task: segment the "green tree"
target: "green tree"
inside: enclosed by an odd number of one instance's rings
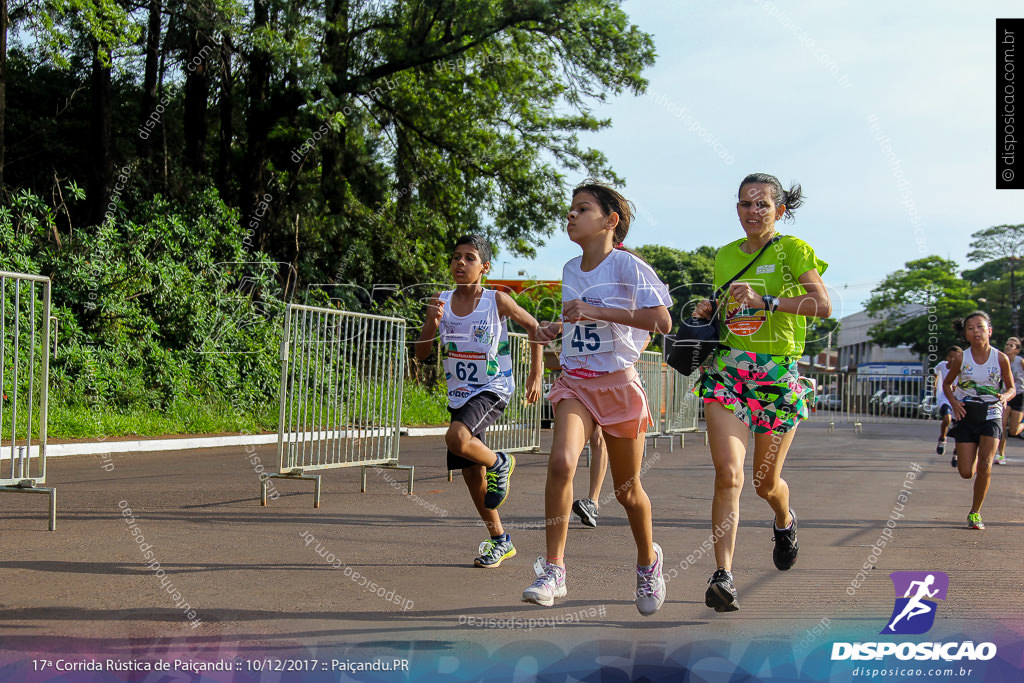
[[[948,346],[958,343],[952,328],[952,321],[976,308],[969,283],[958,276],[956,263],[937,256],[930,256],[905,263],[905,268],[890,274],[874,291],[865,305],[869,315],[880,321],[870,328],[869,333],[874,343],[886,347],[909,346],[914,352],[925,356],[942,353]]]
[[[699,301],[709,297],[713,290],[713,272],[716,249],[709,246],[702,246],[692,251],[681,250],[659,245],[644,245],[635,249],[636,253],[651,265],[660,278],[668,287],[673,299],[672,316],[675,321],[688,317]]]
[[[260,243],[282,260],[291,260],[299,243],[302,277],[364,282],[418,282],[429,278],[445,261],[441,258],[458,232],[482,232],[517,255],[531,255],[553,228],[552,217],[563,214],[569,185],[587,174],[617,180],[601,152],[581,146],[577,133],[598,130],[611,124],[590,114],[589,103],[626,91],[641,92],[646,85],[640,74],[655,58],[651,38],[632,25],[614,0],[553,0],[510,3],[504,0],[472,0],[456,3],[378,3],[334,0],[323,7],[326,32],[304,31],[319,41],[318,71],[270,46],[288,42],[264,40],[265,75],[257,79],[252,70],[263,61],[250,62],[249,82],[260,82],[265,104],[248,122],[248,178],[243,189],[243,211],[277,178],[290,194],[274,206],[275,219],[259,224]],[[272,15],[262,32],[277,33]],[[250,86],[250,104],[259,100]]]
[[[515,302],[540,322],[558,320],[561,314],[562,303],[561,299],[562,293],[561,283],[555,283],[528,281],[520,293],[510,293]]]
[[[80,334],[81,345],[112,342],[111,364],[142,369],[130,377],[108,376],[117,401],[169,405],[177,395],[222,391],[234,371],[192,347],[225,327],[211,309],[239,298],[257,315],[272,297],[236,294],[245,279],[218,268],[223,261],[254,261],[277,274],[274,291],[371,310],[420,311],[421,284],[440,280],[455,235],[476,231],[517,255],[532,255],[565,211],[569,187],[585,175],[620,181],[602,153],[581,143],[579,136],[611,125],[589,109],[611,95],[644,91],[643,70],[654,62],[653,40],[630,23],[618,0],[486,0],[383,2],[370,0],[7,0],[13,31],[6,76],[4,192],[25,201],[0,203],[0,226],[11,234],[4,261],[35,272],[62,273],[53,304],[64,312],[60,327]],[[72,387],[85,371],[68,363],[59,386]],[[196,240],[230,235],[230,243],[203,252]],[[96,275],[95,253],[107,254],[105,271]],[[82,306],[87,295],[100,296],[94,307]],[[269,326],[253,336],[262,340],[276,329]]]
[[[993,303],[1003,298],[1003,310],[1009,313],[1009,328],[1016,337],[1020,335],[1019,314],[1020,298],[1017,292],[1016,270],[1024,256],[1024,224],[1012,225],[1005,224],[981,230],[972,234],[972,239],[967,257],[970,262],[983,264],[977,270],[964,272],[964,276],[977,281],[980,286],[977,296]],[[1008,288],[991,285],[993,277],[1009,273]],[[1003,296],[999,296],[999,288],[1007,293]]]

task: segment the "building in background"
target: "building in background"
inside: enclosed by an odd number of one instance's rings
[[[866,310],[841,318],[838,345],[839,351],[838,370],[875,374],[905,374],[906,368],[916,368],[917,375],[922,372],[922,358],[907,347],[884,347],[874,344],[869,337],[868,330],[879,321],[868,316]],[[919,307],[923,313],[925,307]]]
[[[908,347],[884,347],[873,343],[869,335],[869,330],[878,320],[869,316],[866,310],[841,318],[838,343],[839,351],[838,368],[840,372],[848,373],[854,381],[849,386],[848,391],[859,397],[858,405],[869,411],[880,410],[878,405],[886,394],[905,395],[920,399],[929,391],[923,358]],[[908,307],[905,313],[912,315],[926,312],[923,306]],[[875,403],[868,405],[869,398]]]

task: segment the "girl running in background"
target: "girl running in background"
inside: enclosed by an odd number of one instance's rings
[[[639,480],[646,428],[652,419],[645,394],[634,366],[649,332],[669,332],[671,324],[668,290],[649,265],[622,247],[633,215],[628,201],[615,190],[602,184],[586,183],[575,188],[568,217],[567,234],[584,252],[563,266],[562,322],[542,323],[539,338],[552,340],[562,333],[561,371],[548,396],[555,408],[555,426],[545,489],[546,558],[537,559],[537,579],[523,592],[522,601],[548,606],[567,593],[564,554],[572,501],[572,481],[579,457],[596,424],[603,428],[616,499],[624,507],[636,546],[636,607],[643,616],[654,614],[666,598],[661,546],[653,542],[651,504]]]
[[[605,476],[608,460],[607,448],[600,426],[595,424],[590,440],[591,460],[589,470],[589,497],[582,498],[574,501],[572,505],[572,511],[578,515],[582,524],[592,528],[597,526],[600,493]]]
[[[968,516],[968,529],[985,529],[980,512],[991,481],[991,468],[1001,431],[1002,412],[1005,404],[1015,396],[1014,381],[1007,356],[990,345],[992,326],[989,314],[977,310],[953,325],[971,346],[956,360],[950,362],[943,388],[951,406],[955,422],[949,434],[957,443],[959,475],[966,480],[975,477],[972,503]]]
[[[599,425],[595,425],[590,441],[591,459],[589,479],[589,497],[578,499],[573,502],[572,511],[579,516],[582,524],[592,528],[597,526],[598,511],[600,506],[600,493],[605,477],[608,460],[607,448],[602,431]],[[641,349],[641,353],[645,351],[650,342],[650,336]]]
[[[942,387],[950,365],[962,352],[961,347],[953,345],[947,350],[946,359],[935,365],[936,383],[936,406],[940,420],[940,433],[936,449],[937,455],[945,455],[947,435],[952,419],[952,409]],[[955,443],[950,465],[957,468],[957,458]]]
[[[1002,429],[1003,429],[994,463],[1005,465],[1005,453],[1007,436],[1018,437],[1022,431],[1021,419],[1022,415],[1022,402],[1024,402],[1024,363],[1020,355],[1021,340],[1017,337],[1009,337],[1004,348],[1004,352],[1010,360],[1011,371],[1013,375],[1016,394],[1009,402],[1003,416]]]

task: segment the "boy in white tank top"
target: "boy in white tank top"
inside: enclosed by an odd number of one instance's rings
[[[483,441],[484,430],[500,418],[515,388],[513,379],[506,321],[510,318],[525,329],[532,340],[536,339],[538,322],[505,293],[482,288],[482,276],[490,270],[491,250],[489,243],[479,236],[469,235],[457,239],[450,268],[457,287],[437,293],[431,300],[421,334],[415,346],[415,356],[422,361],[430,355],[435,337],[439,336],[448,390],[448,408],[453,420],[445,437],[448,469],[461,469],[472,500],[491,537],[481,544],[474,566],[493,569],[517,553],[509,536],[504,530],[497,510],[507,499],[510,479],[515,467],[515,456],[491,450]],[[531,366],[525,394],[527,402],[534,403],[541,395],[543,344],[533,343],[531,347]]]

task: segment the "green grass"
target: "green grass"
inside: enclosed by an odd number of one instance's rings
[[[276,398],[263,406],[237,411],[229,402],[195,399],[190,402],[180,401],[165,411],[144,407],[123,410],[101,405],[69,404],[52,395],[49,410],[48,434],[50,439],[89,439],[131,436],[150,437],[164,435],[277,432],[278,404]],[[447,399],[443,384],[430,390],[413,381],[406,381],[403,391],[403,426],[448,425],[450,416],[446,408]]]
[[[49,436],[55,439],[67,439],[130,436],[153,436],[183,434],[250,433],[275,432],[278,412],[276,405],[266,406],[259,413],[245,412],[237,413],[228,402],[206,403],[198,401],[190,404],[178,403],[165,412],[146,407],[136,407],[126,411],[103,406],[63,405],[50,405]]]
[[[416,382],[406,381],[403,392],[403,402],[402,423],[406,426],[447,425],[450,421],[450,414],[447,409],[447,395],[444,383],[440,383],[430,390]]]

